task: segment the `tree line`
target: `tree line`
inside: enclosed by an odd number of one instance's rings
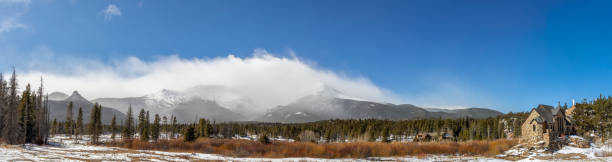
[[[528,114],[521,111],[521,113],[509,113],[501,116],[482,119],[463,118],[455,119],[446,119],[434,118],[410,120],[390,120],[368,119],[354,119],[332,120],[320,121],[308,123],[282,124],[283,123],[225,123],[213,124],[210,135],[205,135],[223,138],[231,138],[236,135],[241,136],[256,134],[261,136],[278,137],[303,141],[311,141],[314,139],[318,141],[331,142],[339,142],[360,140],[371,141],[377,140],[386,142],[397,141],[410,136],[414,137],[420,134],[426,134],[436,136],[447,134],[451,136],[451,140],[463,141],[472,140],[490,140],[494,139],[507,138],[507,132],[511,131],[515,137],[520,137],[520,127]],[[201,124],[189,124],[182,127],[191,127],[202,128]],[[504,120],[513,122],[507,123],[503,123]]]
[[[432,135],[435,139],[445,134],[452,136],[448,140],[462,141],[475,140],[490,140],[494,139],[507,138],[509,133],[513,134],[513,137],[520,137],[520,127],[528,115],[526,112],[514,113],[511,112],[500,116],[483,119],[462,118],[456,119],[450,119],[432,118],[412,120],[390,120],[368,119],[357,119],[329,120],[306,123],[260,123],[238,122],[216,123],[202,118],[198,122],[189,124],[180,124],[176,126],[180,129],[185,141],[192,141],[200,137],[211,138],[224,138],[245,137],[249,135],[256,135],[267,138],[272,137],[290,139],[301,141],[324,142],[369,141],[374,141],[376,140],[386,142],[399,141],[403,138],[416,136],[420,134]],[[266,141],[266,139],[260,139],[259,140]]]
[[[601,95],[599,97],[591,101],[587,101],[586,99],[581,102],[576,104],[573,114],[573,120],[575,120],[575,124],[576,130],[578,134],[584,137],[595,136],[608,139],[612,137],[612,96],[605,97]]]
[[[27,84],[24,90],[19,94],[16,71],[14,69],[11,77],[7,80],[4,79],[4,75],[0,73],[0,122],[0,137],[10,144],[22,144],[27,143],[46,144],[49,136],[49,116],[48,99],[43,94],[43,82],[41,77],[41,83],[37,90],[33,90],[30,84]]]
[[[92,142],[97,144],[100,136],[105,133],[110,133],[113,141],[119,134],[124,139],[133,139],[136,137],[141,140],[157,140],[161,138],[163,133],[165,138],[176,138],[180,132],[178,126],[176,117],[170,117],[171,121],[165,116],[161,117],[159,114],[155,114],[153,118],[153,122],[150,121],[150,113],[143,109],[138,113],[137,120],[134,117],[131,105],[128,109],[127,116],[124,122],[117,121],[116,116],[113,116],[109,125],[102,124],[101,119],[102,118],[101,113],[102,106],[100,104],[96,103],[90,115],[90,122],[87,126],[87,132],[84,131],[82,108],[79,108],[78,113],[77,120],[73,121],[72,113],[73,103],[69,102],[66,113],[66,121],[58,121],[54,119],[51,124],[50,130],[52,135],[59,134],[64,134],[70,137],[75,137],[75,140],[79,139],[82,135],[87,134],[91,136]]]

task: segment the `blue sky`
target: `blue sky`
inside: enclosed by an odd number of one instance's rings
[[[612,20],[612,1],[565,1],[561,0],[523,1],[519,0],[505,1],[392,1],[288,1],[284,0],[246,1],[223,0],[215,1],[164,1],[146,0],[62,1],[48,0],[40,1],[0,0],[0,57],[0,70],[8,71],[12,65],[25,71],[43,67],[55,67],[60,65],[32,66],[32,59],[37,59],[39,53],[53,53],[54,58],[79,58],[98,61],[102,64],[112,64],[115,60],[133,56],[145,61],[152,61],[161,56],[174,55],[184,59],[226,57],[229,53],[242,58],[251,57],[254,49],[262,48],[279,57],[291,57],[292,53],[315,68],[330,71],[343,76],[365,78],[377,86],[390,91],[403,102],[415,102],[420,105],[479,107],[489,107],[504,111],[526,111],[540,103],[556,105],[558,101],[564,102],[612,94]]]

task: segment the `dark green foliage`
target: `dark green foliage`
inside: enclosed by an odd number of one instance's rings
[[[191,125],[184,127],[182,132],[183,136],[183,140],[186,142],[191,142],[196,140],[194,139],[196,139],[194,126]]]
[[[134,121],[132,111],[132,109],[131,104],[128,109],[127,115],[123,130],[122,131],[122,137],[125,139],[130,139],[133,137],[134,133],[133,125]]]
[[[153,124],[151,126],[151,138],[156,141],[157,140],[159,139],[160,133],[160,126],[161,128],[160,121],[161,119],[158,114],[155,114],[155,116]]]
[[[116,132],[116,115],[114,115],[111,121],[110,129],[111,135],[111,139],[114,140],[115,140]]]
[[[576,128],[577,133],[584,136],[590,136],[591,133],[602,138],[612,138],[612,97],[606,97],[600,96],[600,97],[591,102],[584,101],[575,105],[576,107],[573,114],[573,119],[575,120]]]
[[[168,118],[164,115],[162,118],[161,132],[166,133],[168,132]]]
[[[177,125],[177,120],[175,116],[172,116],[172,122],[170,126],[170,138],[174,139],[175,138],[175,134],[177,131],[178,130]]]
[[[196,128],[196,137],[210,137],[210,135],[212,132],[212,126],[208,120],[204,119],[200,119]]]
[[[264,134],[275,137],[280,136],[286,138],[299,140],[300,135],[307,130],[314,132],[316,138],[322,137],[329,142],[342,142],[346,140],[356,140],[373,141],[378,138],[388,142],[395,140],[399,140],[399,137],[415,136],[421,133],[444,133],[448,132],[454,135],[456,140],[477,140],[505,138],[504,131],[504,125],[499,121],[506,119],[516,118],[516,123],[507,125],[508,128],[518,127],[519,129],[513,129],[515,134],[520,135],[520,126],[528,114],[526,113],[512,113],[501,116],[483,119],[473,119],[469,118],[455,119],[428,119],[406,120],[389,120],[367,119],[331,120],[322,121],[307,123],[292,124],[270,123],[222,123],[212,125],[212,136],[230,138],[235,135],[260,134]]]
[[[69,136],[73,135],[74,133],[74,124],[72,116],[73,114],[73,103],[74,102],[70,101],[67,107],[66,114],[66,120],[64,124],[65,124],[64,128],[66,128],[66,132],[65,133]]]
[[[391,140],[389,136],[390,136],[389,128],[385,127],[383,130],[382,135],[382,141],[385,142],[391,142]]]
[[[5,93],[4,98],[5,96],[4,120],[3,125],[4,123],[3,133],[2,131],[2,136],[5,141],[10,144],[17,144],[24,140],[19,140],[23,137],[19,134],[21,134],[20,127],[18,120],[19,113],[18,109],[19,101],[19,96],[17,90],[18,87],[15,70],[14,69],[12,75],[9,80],[7,85],[2,88],[4,88],[3,93]]]
[[[20,134],[23,139],[23,143],[32,143],[35,137],[35,132],[37,132],[35,125],[36,116],[35,111],[36,107],[35,100],[36,96],[31,93],[30,85],[28,84],[21,97],[21,100],[18,107],[19,114],[18,118],[18,122],[20,126],[19,130]]]
[[[143,113],[144,111],[145,110],[141,110],[141,113],[145,114],[144,115],[143,120],[140,126],[141,127],[140,140],[142,140],[146,141],[150,139],[151,131],[151,129],[149,119],[149,113],[147,110],[146,113]]]
[[[99,137],[103,132],[103,126],[101,122],[101,114],[102,106],[97,103],[95,103],[93,109],[92,109],[90,114],[89,129],[89,133],[91,136],[91,143],[94,144],[98,144],[99,142]]]
[[[141,109],[140,113],[138,115],[138,126],[137,128],[138,132],[140,135],[141,137],[144,133],[145,129],[146,128],[148,123],[146,123],[146,118],[145,120],[146,114],[146,113],[144,109]]]
[[[75,134],[78,139],[80,134],[81,136],[84,132],[83,121],[83,115],[82,108],[79,108],[78,113],[76,124],[75,133]]]
[[[59,129],[58,127],[58,123],[56,119],[54,119],[52,123],[51,130],[51,135],[53,135],[57,134]]]
[[[13,73],[7,84],[1,73],[0,75],[0,136],[9,144],[22,144],[26,143],[45,144],[49,135],[50,125],[51,125],[48,118],[48,108],[47,103],[43,95],[43,90],[42,79],[38,91],[32,90],[30,84],[27,84],[20,97],[18,93],[18,87],[16,73],[13,69]]]
[[[150,130],[149,132],[150,127],[144,127],[142,134],[140,134],[140,140],[147,141],[149,140],[150,134],[149,135]]]

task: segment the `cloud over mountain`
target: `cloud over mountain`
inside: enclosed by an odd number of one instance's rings
[[[301,97],[316,93],[327,87],[336,89],[351,97],[365,100],[383,102],[397,102],[394,94],[370,82],[366,77],[349,77],[333,71],[317,68],[296,57],[278,57],[262,49],[256,49],[252,56],[241,58],[230,54],[226,57],[185,59],[175,55],[160,57],[151,61],[144,61],[135,57],[129,57],[108,63],[90,60],[79,63],[70,63],[75,68],[66,72],[62,72],[52,69],[32,69],[28,70],[20,76],[21,83],[36,83],[43,75],[48,92],[55,91],[68,92],[79,90],[86,97],[90,99],[105,97],[133,97],[153,93],[162,89],[183,90],[200,85],[215,85],[228,87],[249,98],[260,108],[269,108],[290,103]]]

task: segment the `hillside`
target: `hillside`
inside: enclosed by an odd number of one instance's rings
[[[50,118],[51,120],[56,119],[59,121],[65,121],[66,117],[66,110],[69,102],[73,102],[73,118],[75,121],[80,107],[83,111],[83,118],[85,123],[89,122],[89,115],[94,105],[94,104],[89,101],[81,96],[77,91],[74,91],[71,96],[63,100],[49,100]],[[116,115],[118,122],[124,120],[126,116],[124,113],[120,112],[115,109],[107,107],[104,105],[102,105],[102,122],[106,124],[110,123],[112,119],[113,115]]]
[[[285,106],[279,106],[270,110],[265,114],[256,119],[256,121],[269,122],[292,123],[313,122],[313,121],[333,119],[366,119],[370,118],[377,119],[406,120],[424,118],[456,118],[469,117],[478,119],[501,115],[501,112],[489,109],[481,108],[472,108],[451,110],[439,111],[429,111],[423,108],[408,104],[394,105],[396,104],[383,104],[374,102],[354,100],[321,95],[314,95],[305,97],[295,102]]]

